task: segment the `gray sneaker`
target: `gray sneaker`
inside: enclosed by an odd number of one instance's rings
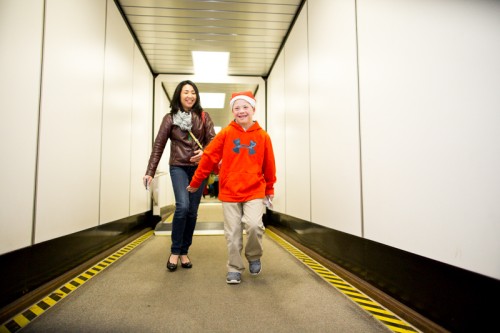
[[[241,281],[241,273],[237,272],[228,272],[227,275],[226,282],[229,284],[239,284]]]
[[[262,266],[261,263],[260,259],[257,259],[257,260],[249,262],[249,270],[251,275],[258,275],[261,271]]]

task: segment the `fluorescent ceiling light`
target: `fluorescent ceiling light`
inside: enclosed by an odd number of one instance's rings
[[[200,98],[202,105],[203,108],[224,108],[225,98],[225,93],[200,93]]]
[[[197,51],[193,51],[192,54],[195,73],[196,76],[207,77],[214,77],[227,76],[228,70],[229,52],[213,52]]]

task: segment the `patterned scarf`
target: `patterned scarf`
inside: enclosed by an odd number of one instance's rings
[[[178,125],[181,130],[188,131],[193,140],[196,142],[199,147],[203,150],[203,147],[199,141],[193,134],[191,131],[192,125],[192,117],[191,112],[184,112],[179,110],[178,112],[173,115],[173,125]]]
[[[190,131],[192,127],[192,116],[190,112],[184,112],[179,110],[178,112],[173,115],[173,124],[179,126],[182,130],[186,131]]]

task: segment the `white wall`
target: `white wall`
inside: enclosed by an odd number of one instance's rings
[[[152,129],[153,109],[152,111],[153,100],[151,95],[153,90],[153,79],[146,63],[138,47],[134,46],[134,68],[133,91],[131,142],[130,177],[130,215],[139,214],[151,208],[151,200],[150,193],[144,190],[144,186],[142,182],[142,176],[145,175],[147,162],[150,154],[152,142]]]
[[[40,242],[95,226],[99,215],[99,190],[101,142],[101,124],[106,2],[100,0],[82,1],[48,0],[46,6],[42,79],[42,92],[40,110],[40,128],[35,227],[35,241]]]
[[[3,184],[0,190],[2,206],[0,213],[0,254],[99,225],[100,210],[105,223],[148,211],[150,206],[147,192],[141,187],[151,143],[152,109],[152,75],[117,11],[113,1],[99,0],[42,0],[36,1],[1,1],[0,6],[0,42],[1,52],[0,64],[2,73],[0,77],[1,131],[2,139],[0,144],[2,160],[0,175]],[[110,24],[106,32],[106,18]]]
[[[366,237],[398,248],[494,277],[500,278],[500,204],[500,83],[500,1],[460,1],[444,0],[428,2],[407,0],[403,1],[358,1],[358,14],[361,118],[365,221]]]
[[[175,199],[172,185],[169,173],[170,140],[168,140],[161,159],[157,168],[155,177],[151,189],[155,192],[154,195],[158,204],[157,210],[166,206],[175,204]],[[162,82],[156,77],[154,85],[155,92],[154,107],[154,138],[156,138],[164,116],[170,112],[170,103],[166,95],[162,86]],[[146,172],[147,162],[144,167],[144,172]],[[155,210],[155,214],[159,214],[159,211]]]
[[[100,223],[104,223],[112,221],[128,215],[129,209],[130,184],[131,132],[134,68],[134,42],[113,1],[108,1],[108,7],[106,27],[106,46],[104,76],[103,120],[102,145],[101,172]]]
[[[310,121],[309,98],[308,59],[307,40],[307,8],[304,7],[300,16],[297,20],[284,49],[284,87],[286,111],[285,116],[285,154],[286,172],[285,183],[287,195],[286,200],[286,210],[287,214],[306,220],[310,220],[311,213],[310,178],[311,180],[310,165]]]
[[[268,127],[267,131],[271,138],[275,157],[277,181],[275,185],[275,196],[273,202],[274,210],[277,212],[286,213],[286,165],[285,161],[286,139],[286,124],[285,120],[286,108],[286,102],[284,93],[285,89],[284,74],[284,57],[282,51],[274,65],[272,73],[268,79],[268,84],[267,88],[269,93],[267,97],[267,119]]]
[[[275,140],[275,150],[286,150],[286,213],[301,218],[305,215],[297,211],[296,189],[289,188],[296,176],[297,159],[287,155],[294,152],[290,145],[301,145],[308,140],[304,133],[310,133],[310,143],[303,150],[300,160],[310,163],[311,193],[311,216],[310,221],[495,278],[500,278],[500,207],[498,203],[500,190],[500,74],[500,1],[437,0],[433,2],[384,0],[338,1],[308,0],[295,28],[284,49],[284,68],[277,64],[268,80],[268,96],[283,94],[281,81],[285,80],[284,88],[287,137],[285,141]],[[283,125],[269,122],[269,132],[278,134]],[[309,117],[300,118],[297,105],[303,110],[310,109]],[[292,132],[299,132],[304,142],[290,140]],[[296,36],[305,33],[309,36],[307,41]],[[308,59],[308,68],[304,72],[303,61]]]
[[[335,0],[323,0],[308,2],[309,19],[308,34],[310,93],[310,115],[311,141],[310,145],[311,163],[311,219],[331,228],[362,237],[361,204],[359,122],[357,78],[355,5],[353,1]],[[328,31],[324,32],[325,27],[322,22],[328,22]]]
[[[31,244],[34,205],[37,141],[41,67],[41,61],[43,14],[43,0],[24,1],[12,0],[1,0],[0,5],[0,80],[0,155],[2,157],[0,177],[0,254],[14,249],[27,246]],[[22,65],[16,66],[12,65],[18,63]],[[23,16],[23,20],[18,19]]]

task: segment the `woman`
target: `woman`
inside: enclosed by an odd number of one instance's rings
[[[186,188],[189,184],[203,153],[202,147],[206,146],[215,136],[214,126],[209,114],[202,110],[198,89],[193,82],[187,80],[179,83],[172,98],[170,107],[172,111],[165,115],[154,143],[148,165],[146,174],[143,178],[145,184],[149,187],[154,175],[168,139],[171,141],[169,165],[171,178],[176,202],[172,224],[171,247],[171,253],[167,262],[167,270],[176,271],[179,257],[183,268],[191,268],[192,264],[188,256],[188,251],[191,244],[197,218],[197,213],[203,191],[204,185],[199,190],[193,193],[186,192]]]

